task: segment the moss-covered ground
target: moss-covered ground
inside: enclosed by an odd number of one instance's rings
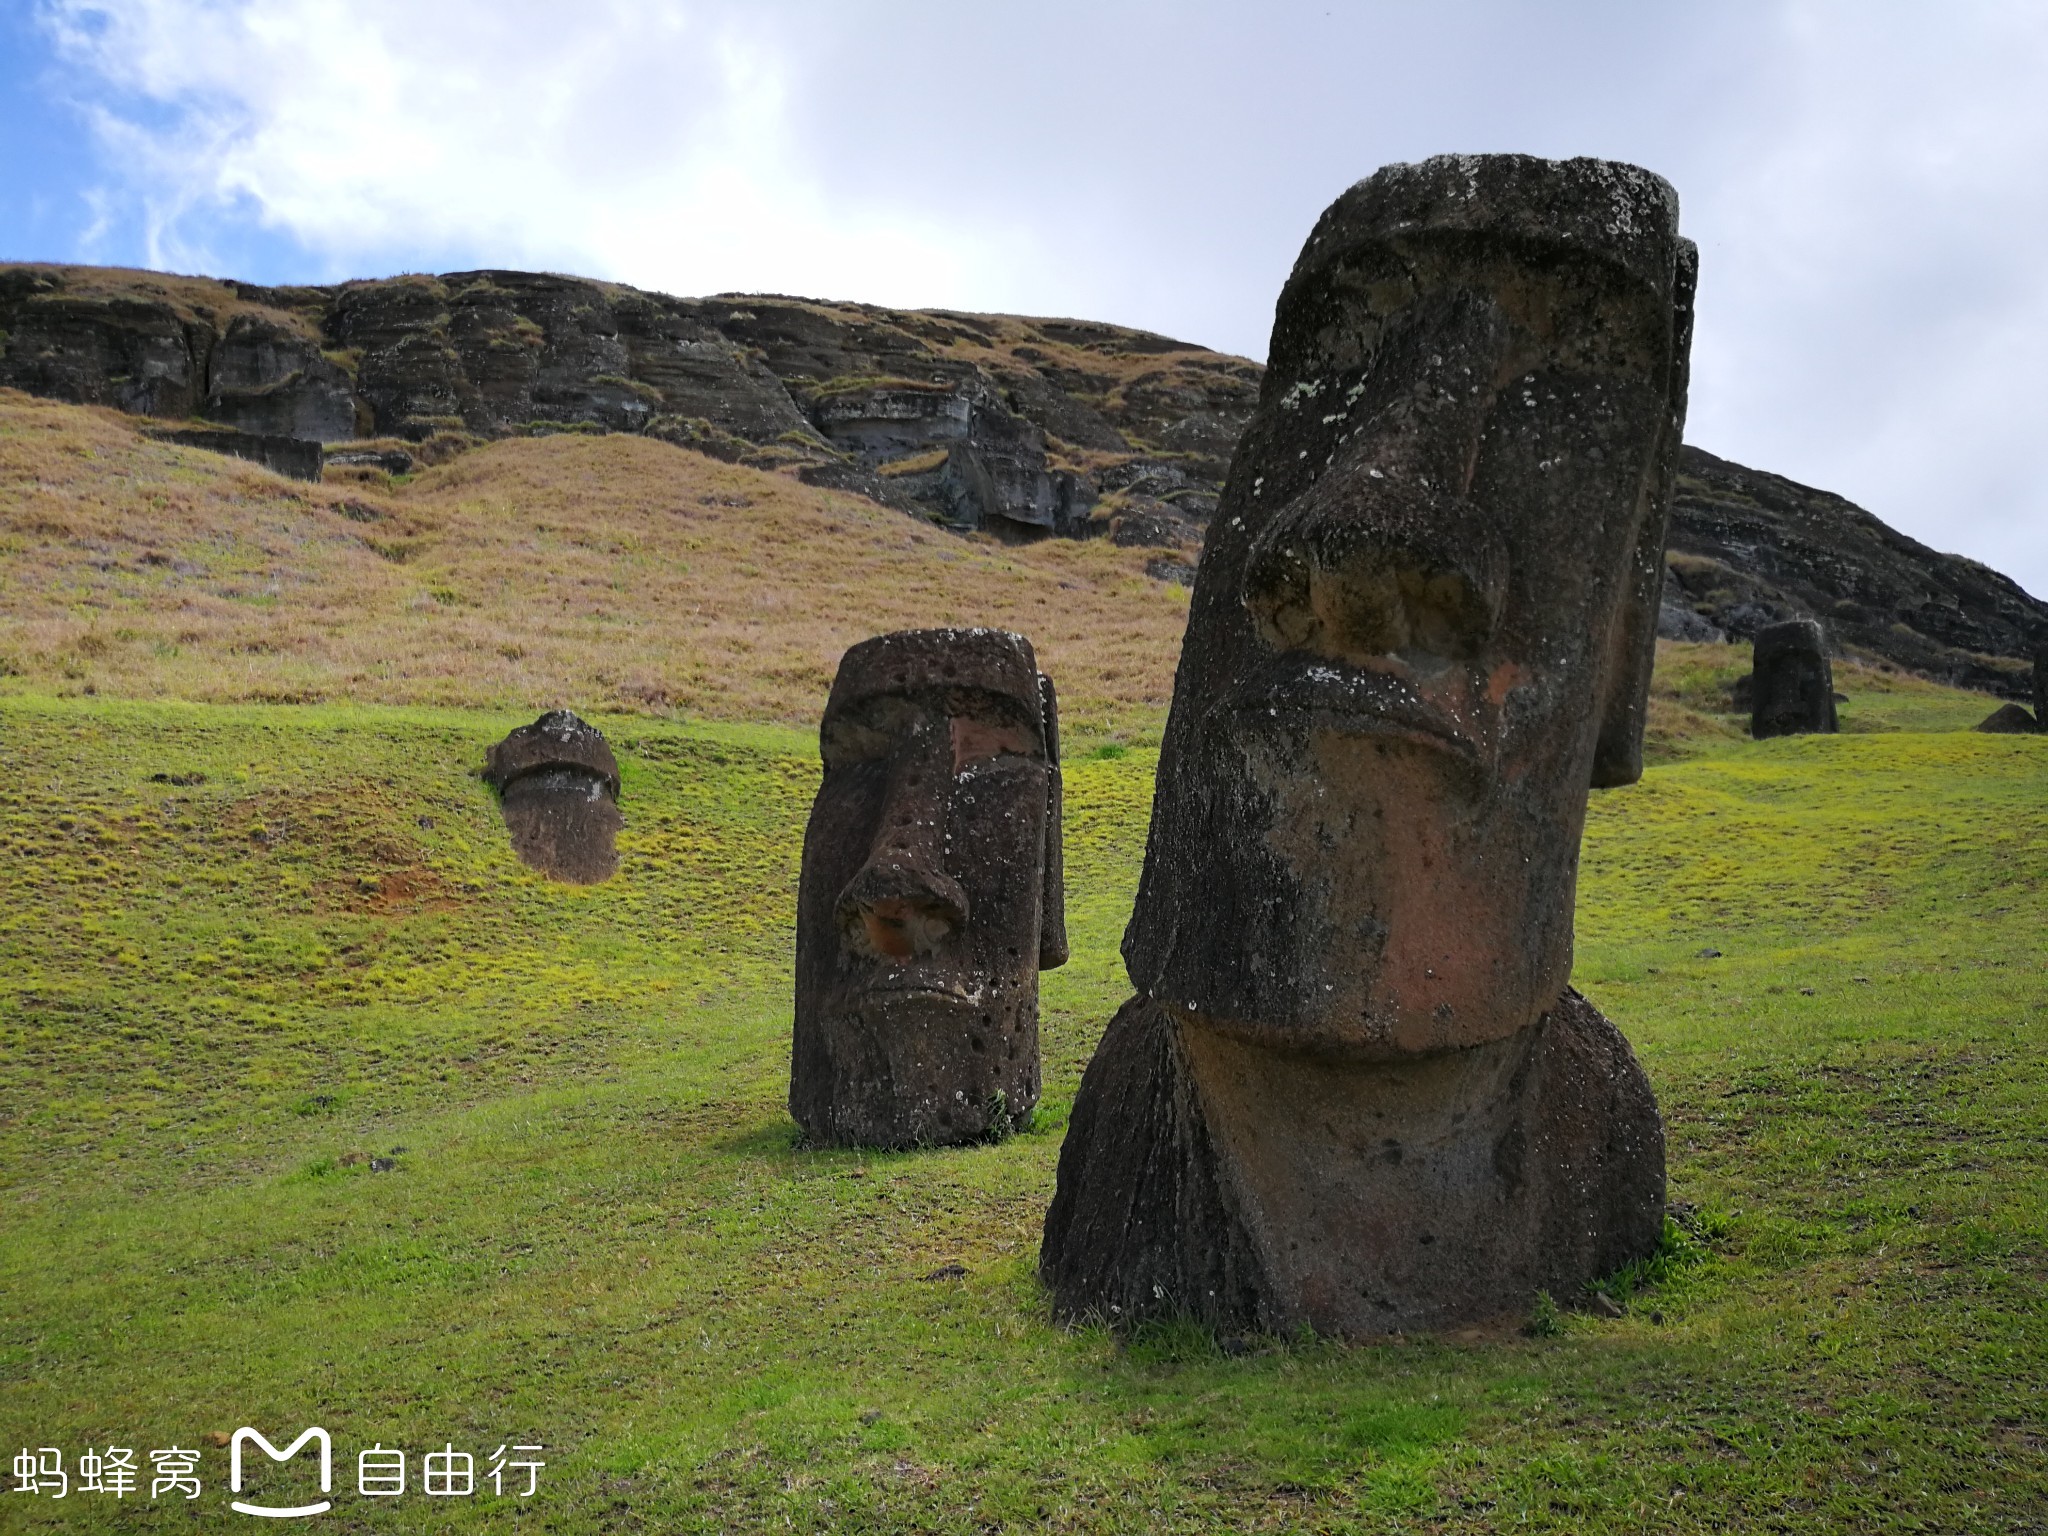
[[[1706,729],[1636,787],[1596,796],[1581,879],[1578,982],[1633,1037],[1665,1107],[1679,1224],[1654,1272],[1615,1284],[1626,1315],[1542,1317],[1538,1336],[1420,1338],[1358,1346],[1155,1331],[1129,1343],[1053,1325],[1031,1270],[1068,1102],[1122,983],[1116,948],[1141,856],[1153,756],[1110,744],[1068,764],[1071,965],[1045,978],[1047,1096],[1035,1130],[1000,1146],[882,1156],[799,1150],[784,1112],[791,907],[816,754],[800,730],[606,718],[625,777],[621,875],[593,890],[548,885],[516,864],[476,766],[516,716],[340,706],[230,706],[8,696],[0,713],[0,1448],[199,1447],[202,1499],[0,1493],[0,1530],[149,1530],[227,1522],[227,1434],[327,1427],[339,1456],[332,1530],[1301,1531],[2048,1531],[2048,975],[2048,741],[1958,733],[1984,700],[1910,687],[1853,696],[1843,737],[1752,744]],[[480,1453],[523,1441],[547,1447],[537,1497],[425,1498],[416,1457],[448,1443]],[[414,1451],[414,1492],[392,1501],[357,1496],[353,1456],[373,1441]],[[1725,657],[1672,655],[1664,693],[1707,712]]]

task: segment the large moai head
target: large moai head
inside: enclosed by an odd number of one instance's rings
[[[992,629],[938,629],[887,634],[856,645],[843,657],[820,728],[824,775],[806,832],[799,890],[791,1112],[814,1143],[897,1147],[965,1142],[1005,1133],[1025,1122],[1038,1098],[1037,972],[1066,960],[1056,698],[1024,637]]]
[[[1752,736],[1757,739],[1790,734],[1831,733],[1838,729],[1831,668],[1821,624],[1810,618],[1794,618],[1759,629],[1753,642],[1752,702]]]
[[[1570,974],[1575,877],[1588,788],[1637,778],[1671,477],[1683,421],[1696,253],[1677,233],[1676,194],[1650,172],[1604,161],[1455,156],[1389,167],[1351,188],[1322,216],[1280,298],[1260,405],[1239,447],[1200,565],[1161,761],[1145,873],[1123,950],[1134,986],[1174,1014],[1252,1042],[1365,1058],[1407,1056],[1500,1040],[1556,1003]]]
[[[568,710],[554,710],[515,730],[489,750],[484,778],[500,793],[502,814],[518,856],[529,866],[555,879],[578,884],[599,883],[611,877],[617,869],[615,837],[623,822],[617,805],[620,783],[617,763],[602,733]]]

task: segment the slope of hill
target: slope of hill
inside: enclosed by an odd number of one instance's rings
[[[59,399],[324,441],[381,439],[340,457],[406,463],[406,444],[430,443],[429,459],[476,439],[572,430],[653,436],[752,467],[783,470],[948,525],[1020,537],[1108,533],[1118,542],[1164,550],[1151,569],[1184,579],[1264,373],[1258,364],[1148,333],[1094,322],[911,311],[765,295],[682,299],[550,274],[484,271],[286,289],[117,269],[0,263],[0,384]],[[1687,449],[1672,528],[1666,636],[1747,640],[1764,622],[1805,613],[1823,620],[1846,653],[1884,659],[1928,677],[2026,698],[2032,649],[2048,637],[2048,608],[1993,571],[1914,543],[1840,498]]]
[[[167,418],[198,416],[235,427],[330,442],[383,435],[416,441],[455,431],[485,437],[564,427],[653,435],[759,467],[782,467],[963,528],[1072,533],[1114,519],[1128,500],[1205,517],[1262,376],[1257,364],[1140,331],[1088,322],[920,312],[759,295],[682,299],[555,275],[494,271],[288,289],[106,269],[0,264],[0,386]]]
[[[1083,734],[1143,726],[1164,711],[1186,612],[1185,590],[1145,576],[1145,553],[1100,541],[1051,540],[1022,548],[946,534],[863,499],[642,438],[569,436],[499,441],[385,487],[299,484],[240,461],[148,439],[124,416],[0,391],[0,687],[201,699],[614,708],[755,720],[813,720],[844,648],[880,630],[935,624],[993,624],[1027,633],[1058,680],[1071,728]]]
[[[930,624],[994,624],[1027,633],[1059,684],[1070,738],[1150,739],[1162,724],[1186,616],[1186,590],[1145,574],[1157,554],[1104,541],[1047,540],[1024,546],[941,532],[863,499],[645,439],[564,435],[492,442],[413,475],[311,487],[238,460],[141,436],[133,417],[0,392],[0,691],[234,702],[351,701],[525,710],[551,705],[731,720],[815,721],[844,647],[877,631]],[[1649,751],[1660,761],[1747,729],[1728,689],[1749,668],[1746,647],[1664,643],[1652,700]],[[1845,730],[1963,728],[1988,714],[1989,700],[1882,668],[1841,665]]]
[[[800,1149],[786,1114],[790,923],[816,747],[793,729],[608,717],[625,784],[620,875],[597,888],[551,885],[518,864],[476,765],[514,716],[337,705],[248,707],[0,696],[0,1297],[0,1427],[20,1446],[205,1446],[201,1501],[127,1499],[118,1529],[184,1531],[227,1498],[227,1434],[319,1421],[335,1435],[339,1527],[494,1532],[1239,1532],[2031,1532],[2048,1500],[2039,1408],[2048,1389],[2048,978],[2040,965],[2048,741],[1960,733],[1736,741],[1593,800],[1580,879],[1578,984],[1627,1030],[1663,1104],[1679,1232],[1656,1265],[1609,1281],[1624,1317],[1566,1316],[1551,1337],[1477,1334],[1346,1345],[1157,1328],[1128,1344],[1054,1324],[1032,1270],[1066,1111],[1103,1024],[1128,992],[1116,950],[1142,856],[1153,752],[1074,761],[1067,776],[1070,964],[1044,977],[1045,1098],[1033,1129],[1003,1145],[878,1154]],[[53,1533],[116,1528],[110,1496],[8,1493],[0,1526]],[[411,1492],[385,1509],[356,1498],[352,1458],[374,1440],[414,1455]],[[478,1456],[475,1498],[423,1499],[416,1457],[449,1442]],[[481,1474],[493,1445],[543,1444],[539,1493],[500,1501]]]
[[[1839,496],[1734,464],[1689,446],[1682,452],[1667,551],[1666,606],[1693,614],[1693,623],[1666,624],[1666,632],[1696,638],[1751,638],[1759,627],[1784,616],[1818,617],[1844,653],[1880,656],[1923,676],[2024,701],[2029,696],[2032,651],[2048,639],[2048,609],[2008,578],[1974,561],[1933,551]]]

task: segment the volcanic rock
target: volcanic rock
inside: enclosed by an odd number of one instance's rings
[[[1977,725],[1974,729],[1980,732],[1998,734],[2033,734],[2039,732],[2037,717],[2022,706],[2009,703],[2001,706]]]
[[[642,433],[730,461],[784,470],[960,530],[985,528],[1007,537],[1086,536],[1166,502],[1183,522],[1148,525],[1191,554],[1260,391],[1260,365],[1155,334],[1094,322],[903,310],[766,295],[681,299],[573,277],[494,270],[292,289],[58,265],[0,265],[0,386],[177,419],[197,414],[231,426],[327,442],[367,435],[425,439],[457,430],[478,438],[568,430]],[[2048,631],[2048,608],[1996,572],[1916,543],[1837,495],[1681,448],[1658,633],[1671,640],[1750,640],[1764,625],[1795,616],[1824,620],[1839,646],[1937,680],[2027,700],[2026,660]]]

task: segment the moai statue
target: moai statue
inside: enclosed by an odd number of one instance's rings
[[[1682,429],[1696,254],[1677,234],[1677,197],[1658,176],[1613,162],[1462,155],[1387,167],[1341,196],[1320,219],[1280,297],[1260,405],[1239,447],[1199,568],[1159,768],[1147,860],[1122,951],[1136,994],[1111,1021],[1074,1102],[1040,1264],[1060,1314],[1123,1323],[1170,1313],[1222,1328],[1366,1335],[1524,1316],[1538,1289],[1569,1305],[1587,1282],[1655,1249],[1665,1208],[1663,1131],[1650,1086],[1620,1032],[1570,987],[1575,879],[1589,789],[1638,777],[1673,468]]]
[[[567,710],[552,710],[513,732],[489,749],[484,777],[501,796],[501,811],[517,854],[525,864],[555,879],[576,884],[598,884],[617,872],[615,837],[623,822],[617,804],[620,782],[616,761],[602,733]]]
[[[2032,685],[2033,715],[2038,729],[2048,731],[2048,642],[2036,647],[2033,656]]]
[[[1026,1124],[1039,1096],[1037,973],[1066,961],[1056,693],[1023,636],[990,629],[936,629],[885,634],[853,646],[841,660],[821,726],[822,781],[805,834],[798,901],[790,1111],[813,1144],[895,1147],[962,1143],[998,1137]]]
[[[1802,617],[1771,624],[1758,631],[1754,639],[1751,693],[1753,739],[1791,734],[1832,733],[1838,730],[1831,667],[1825,650],[1823,632],[1818,621]]]

